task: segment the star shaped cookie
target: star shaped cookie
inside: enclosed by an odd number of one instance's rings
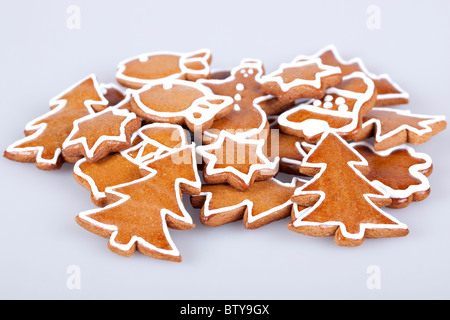
[[[316,58],[320,58],[324,64],[335,66],[340,68],[344,76],[348,75],[355,72],[362,72],[372,79],[378,93],[375,107],[389,106],[392,105],[405,104],[409,102],[409,94],[402,89],[399,85],[392,80],[388,74],[376,75],[368,71],[361,58],[354,58],[347,61],[342,58],[334,45],[329,45],[314,55],[310,56],[301,55],[292,60],[295,62]]]
[[[319,99],[323,97],[327,88],[337,86],[342,80],[341,68],[323,64],[319,57],[314,59],[281,64],[279,69],[270,74],[262,76],[262,89],[265,93],[275,95],[281,102],[293,102],[298,99],[303,98],[310,98]]]
[[[278,171],[279,158],[277,157],[271,162],[263,153],[264,140],[243,139],[231,134],[226,131],[222,131],[217,139],[214,143],[197,147],[197,152],[202,158],[205,163],[203,170],[203,177],[206,182],[210,184],[227,183],[240,190],[248,190],[255,181],[267,180],[275,176]]]
[[[87,161],[94,162],[98,161],[111,153],[125,150],[131,146],[131,135],[141,127],[141,120],[135,114],[124,109],[110,107],[100,112],[89,115],[74,121],[73,129],[63,144],[63,153],[66,157],[75,158],[85,157]]]

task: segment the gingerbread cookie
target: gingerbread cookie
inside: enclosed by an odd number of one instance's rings
[[[73,171],[73,175],[76,181],[82,186],[90,191],[92,201],[95,205],[103,207],[108,204],[109,198],[107,198],[105,192],[106,188],[130,182],[141,178],[140,167],[143,163],[160,157],[176,149],[187,145],[187,139],[186,134],[182,127],[177,125],[156,123],[144,126],[134,133],[131,139],[133,146],[130,148],[119,153],[111,154],[105,158],[95,163],[89,162],[84,158],[78,161],[74,166]]]
[[[119,83],[127,88],[138,89],[149,83],[153,83],[154,81],[176,79],[195,81],[201,78],[208,78],[210,74],[210,65],[212,58],[211,53],[209,49],[203,49],[194,52],[186,53],[159,52],[143,54],[126,60],[119,63],[116,74],[116,78]]]
[[[293,203],[289,200],[296,188],[302,186],[304,182],[297,178],[293,178],[290,183],[284,183],[274,178],[270,180],[255,182],[249,190],[244,192],[225,184],[213,185],[203,185],[201,194],[197,196],[191,196],[191,203],[194,208],[202,208],[200,218],[201,222],[205,225],[210,226],[218,226],[242,219],[246,229],[254,229],[289,216]]]
[[[336,87],[342,80],[342,74],[340,68],[323,64],[319,57],[314,59],[281,64],[279,68],[270,74],[262,76],[262,91],[268,94],[275,95],[282,102],[294,102],[298,99],[303,98],[308,98],[321,99],[325,94],[325,90],[330,87]]]
[[[348,61],[342,59],[335,46],[331,45],[321,50],[316,55],[308,56],[301,55],[292,60],[295,62],[313,59],[316,58],[320,58],[324,64],[338,67],[341,69],[343,76],[345,76],[353,73],[359,71],[364,73],[372,79],[378,93],[375,107],[387,106],[392,105],[405,104],[409,102],[409,94],[406,92],[386,74],[378,75],[369,72],[360,58],[355,58]]]
[[[246,59],[241,61],[240,65],[232,69],[229,77],[222,79],[199,80],[200,83],[210,88],[216,94],[232,97],[234,101],[234,109],[226,116],[215,122],[211,128],[203,133],[203,143],[211,143],[218,138],[220,132],[226,130],[243,138],[260,138],[265,139],[268,133],[268,129],[267,114],[272,114],[280,112],[292,106],[294,103],[282,103],[274,96],[265,94],[261,88],[262,83],[261,78],[265,71],[262,62],[258,60]]]
[[[181,230],[193,228],[194,226],[192,219],[183,204],[181,194],[200,194],[201,182],[197,172],[194,149],[194,144],[173,151],[163,156],[150,161],[142,169],[143,177],[128,183],[106,188],[105,192],[110,204],[103,208],[86,211],[79,214],[76,219],[77,223],[87,230],[104,237],[109,238],[108,246],[112,252],[125,256],[132,256],[136,250],[145,255],[155,258],[173,261],[181,261],[181,255],[172,240],[168,231],[168,227]]]
[[[392,204],[388,207],[398,209],[407,207],[413,201],[421,201],[427,198],[430,192],[430,185],[427,177],[432,173],[433,166],[431,158],[426,154],[422,153],[418,153],[412,148],[408,146],[399,146],[383,151],[375,151],[373,146],[367,142],[357,142],[350,145],[367,160],[369,168],[369,172],[365,174],[366,178],[381,189],[385,190],[392,199]]]
[[[222,131],[217,139],[214,143],[197,147],[197,152],[202,158],[205,163],[203,170],[203,178],[207,183],[212,184],[226,183],[240,190],[248,190],[255,181],[267,180],[277,175],[279,158],[277,157],[271,162],[263,153],[264,140],[259,140],[243,139],[231,134],[226,131]]]
[[[383,150],[405,143],[410,143],[415,145],[424,143],[428,141],[435,135],[446,128],[446,120],[445,116],[431,116],[411,113],[409,110],[403,110],[388,108],[377,108],[367,113],[363,118],[362,130],[353,139],[359,141],[366,139],[373,136],[375,150]]]
[[[213,94],[210,89],[196,82],[181,80],[167,80],[169,81],[157,82],[146,85],[142,89],[134,91],[130,102],[131,110],[145,121],[150,122],[158,122],[178,124],[182,125],[186,124],[192,131],[205,130],[211,127],[214,121],[223,117],[232,111],[233,107],[232,104],[233,100],[231,97]]]
[[[318,143],[303,160],[300,171],[315,177],[297,190],[291,200],[306,209],[300,210],[297,206],[293,206],[293,221],[287,226],[290,230],[300,233],[313,236],[334,236],[335,243],[341,246],[358,246],[362,244],[365,238],[377,238],[406,236],[409,231],[405,225],[378,208],[391,204],[391,198],[385,191],[369,181],[360,171],[364,168],[367,173],[367,161],[340,137],[332,132],[326,132]]]
[[[342,81],[337,87],[327,88],[325,97],[319,100],[315,99],[310,100],[282,113],[278,118],[278,122],[281,130],[286,133],[304,138],[307,142],[314,143],[319,140],[323,132],[332,131],[337,133],[346,140],[353,139],[361,129],[364,115],[371,110],[375,103],[377,94],[373,81],[362,72],[356,72],[344,77]]]
[[[71,158],[84,157],[90,162],[96,162],[102,159],[111,153],[121,151],[131,147],[131,135],[141,127],[141,119],[137,118],[135,114],[124,109],[110,107],[98,113],[88,115],[74,121],[72,131],[62,145],[63,149],[62,152],[65,157]]]
[[[59,169],[64,161],[62,153],[62,145],[72,130],[74,121],[88,115],[93,114],[97,111],[101,111],[107,107],[108,102],[103,95],[95,75],[90,75],[66,90],[54,98],[50,100],[50,111],[26,124],[25,129],[25,133],[26,137],[10,145],[4,153],[5,157],[11,160],[22,162],[34,162],[39,169],[48,170]],[[64,159],[72,162],[77,159]]]

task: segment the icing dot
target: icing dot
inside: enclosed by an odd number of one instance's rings
[[[246,78],[249,76],[246,72],[243,76]]]
[[[333,103],[332,103],[328,101],[324,103],[323,106],[325,109],[329,109],[333,107]]]
[[[343,97],[340,97],[336,98],[335,102],[337,105],[341,105],[345,103],[346,101]]]
[[[342,104],[338,107],[338,111],[344,112],[348,111],[348,106],[346,104]]]
[[[236,94],[234,97],[234,100],[239,101],[241,100],[241,95],[240,94]]]
[[[244,85],[242,83],[238,83],[236,86],[236,90],[240,91],[244,90]]]
[[[254,70],[253,69],[249,69],[248,72],[249,74],[253,74],[254,72]]]
[[[243,69],[239,72],[242,74],[246,73],[246,71],[247,70]]]
[[[327,95],[324,97],[324,101],[329,102],[333,100],[333,96],[329,95]]]
[[[233,111],[240,111],[240,106],[237,104],[235,104],[233,109],[235,110]]]
[[[319,100],[315,100],[313,103],[313,105],[317,107],[321,105],[323,103]]]

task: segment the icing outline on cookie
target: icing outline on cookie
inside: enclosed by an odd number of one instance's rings
[[[137,83],[144,85],[157,81],[162,80],[178,79],[186,74],[192,74],[206,76],[210,73],[210,66],[207,60],[211,59],[211,51],[206,48],[187,53],[181,53],[166,51],[161,51],[141,54],[127,59],[120,62],[118,65],[116,73],[116,78],[126,81]],[[126,64],[136,59],[142,62],[146,61],[152,56],[156,56],[158,55],[175,55],[180,57],[179,66],[181,72],[170,75],[164,78],[156,79],[142,79],[124,75],[123,73],[126,69]],[[199,70],[193,69],[189,69],[186,65],[187,63],[191,63],[194,62],[199,62],[205,67]],[[198,57],[191,57],[200,54],[205,54],[204,56]]]
[[[309,60],[290,62],[292,63],[282,63],[277,70],[268,75],[264,75],[260,78],[262,83],[273,82],[273,81],[277,83],[283,92],[286,92],[294,87],[298,86],[305,85],[311,86],[319,90],[322,86],[321,81],[322,78],[327,76],[341,74],[341,70],[340,67],[337,67],[323,64],[321,58],[315,58]],[[315,74],[315,80],[309,80],[298,78],[286,84],[281,76],[281,75],[276,76],[283,73],[284,69],[289,68],[293,68],[305,66],[312,64],[316,64],[319,68],[323,70]]]
[[[293,210],[295,218],[293,222],[294,227],[307,226],[311,226],[320,227],[321,225],[334,226],[338,226],[343,236],[350,239],[359,240],[363,239],[367,229],[407,229],[406,225],[382,210],[372,202],[371,198],[390,198],[389,194],[383,189],[371,183],[360,171],[355,168],[355,165],[361,166],[368,166],[368,161],[364,158],[345,141],[340,136],[333,132],[327,131],[322,135],[321,139],[308,154],[303,160],[302,166],[321,169],[310,181],[301,187],[295,190],[294,195],[305,195],[316,194],[320,196],[319,200],[312,206],[300,211],[298,209],[299,205],[294,203]],[[386,217],[397,224],[385,224],[359,223],[359,232],[355,234],[348,232],[344,223],[339,221],[316,222],[312,221],[303,221],[301,220],[311,213],[325,200],[326,194],[322,191],[303,191],[301,190],[320,178],[320,177],[327,167],[327,163],[308,163],[308,158],[323,141],[329,134],[333,134],[350,150],[362,161],[348,161],[347,164],[359,177],[379,191],[383,195],[367,194],[363,195],[366,201],[377,211],[382,215]]]
[[[253,139],[243,139],[224,130],[221,131],[217,140],[210,144],[198,146],[195,151],[203,158],[208,159],[203,169],[207,175],[211,175],[223,173],[230,173],[243,180],[246,185],[250,184],[253,174],[258,170],[278,170],[279,157],[275,157],[272,162],[263,154],[263,147],[266,142],[262,139],[257,140]],[[253,145],[256,146],[256,158],[263,160],[264,163],[249,164],[249,172],[246,174],[230,166],[223,168],[214,168],[218,157],[208,152],[208,151],[220,148],[223,145],[226,138],[230,139],[239,144]]]
[[[352,111],[334,110],[319,107],[314,104],[315,101],[319,101],[321,100],[312,99],[280,114],[278,118],[278,122],[280,126],[290,127],[295,130],[301,130],[306,137],[312,137],[323,132],[328,131],[343,133],[349,133],[356,129],[359,121],[359,113],[362,106],[371,99],[375,91],[375,86],[373,81],[366,75],[362,72],[357,71],[343,77],[343,82],[350,79],[357,78],[362,79],[367,86],[366,92],[362,93],[354,92],[333,87],[326,89],[325,94],[325,99],[327,95],[334,94],[344,97],[354,99],[356,100]],[[301,122],[288,121],[287,117],[300,110],[305,110],[314,113],[330,115],[334,117],[351,119],[350,123],[340,128],[331,128],[327,121],[316,119],[308,119]]]
[[[105,224],[91,218],[89,216],[112,207],[118,206],[131,198],[131,196],[114,191],[115,188],[123,187],[143,181],[151,178],[157,174],[157,171],[142,165],[142,169],[149,170],[149,174],[139,179],[130,182],[115,186],[106,188],[105,192],[115,195],[121,199],[105,207],[93,209],[82,212],[78,215],[79,218],[99,228],[110,231],[112,232],[109,238],[109,244],[114,247],[122,251],[129,251],[134,244],[137,243],[149,249],[166,255],[179,256],[180,254],[171,237],[168,228],[167,223],[162,223],[163,231],[172,250],[161,249],[149,243],[142,238],[135,235],[133,235],[127,244],[121,244],[116,242],[115,239],[119,231],[118,230],[117,226]],[[178,152],[183,149],[191,149],[192,162],[196,180],[195,183],[184,178],[177,178],[175,181],[175,194],[180,211],[183,213],[183,217],[173,213],[169,210],[163,207],[160,211],[162,221],[165,221],[165,216],[168,215],[176,219],[189,224],[193,223],[192,217],[189,214],[185,208],[182,199],[180,185],[181,183],[186,184],[198,189],[201,189],[201,181],[199,177],[195,160],[195,144],[190,145],[175,149],[164,156],[170,156]],[[156,158],[155,161],[160,159]]]
[[[44,114],[28,122],[25,126],[25,131],[32,131],[36,130],[34,133],[19,140],[7,147],[6,151],[12,153],[28,151],[37,152],[35,162],[38,163],[56,164],[62,153],[62,148],[57,148],[52,159],[48,159],[42,158],[42,154],[45,148],[41,146],[17,148],[14,147],[40,136],[47,126],[47,123],[42,123],[35,125],[32,124],[38,122],[41,120],[62,110],[67,103],[67,99],[62,99],[58,98],[65,95],[87,80],[91,78],[96,91],[101,100],[100,101],[94,100],[85,100],[84,104],[87,110],[91,114],[95,114],[95,111],[92,107],[92,105],[103,105],[106,107],[108,103],[107,99],[103,96],[101,87],[98,82],[95,74],[91,74],[79,81],[51,99],[49,103],[52,109]]]
[[[411,165],[408,170],[411,175],[412,176],[420,181],[420,184],[410,185],[407,189],[403,190],[394,189],[377,180],[371,181],[375,186],[386,191],[391,198],[407,198],[413,194],[417,192],[425,191],[430,188],[430,184],[427,176],[419,171],[429,169],[432,165],[432,160],[430,156],[424,153],[420,153],[415,151],[412,147],[405,145],[393,147],[392,148],[380,151],[376,151],[373,146],[373,145],[365,141],[360,142],[354,142],[350,144],[351,147],[364,146],[368,148],[375,154],[381,156],[388,156],[397,150],[406,150],[411,157],[423,160],[426,162],[419,164]]]
[[[71,132],[64,142],[62,146],[63,149],[80,143],[86,153],[86,158],[92,158],[94,155],[97,149],[103,142],[110,141],[126,142],[127,138],[125,130],[126,125],[132,120],[137,118],[136,114],[125,109],[119,109],[116,107],[109,107],[104,110],[100,112],[88,115],[79,119],[75,120],[73,123],[73,128]],[[83,122],[94,118],[110,112],[117,116],[126,117],[121,123],[119,131],[120,131],[119,136],[112,136],[104,135],[99,138],[90,149],[87,142],[87,138],[83,136],[76,139],[72,140],[73,136],[76,135],[79,130],[79,125]]]
[[[227,78],[227,82],[232,82],[236,80],[236,76],[235,76],[238,72],[242,73],[244,77],[249,77],[245,69],[249,69],[253,74],[255,68],[257,71],[255,75],[255,81],[261,83],[261,77],[263,76],[264,72],[262,61],[255,59],[243,59],[238,66],[232,68],[230,76],[225,79],[200,79],[196,81],[202,84],[202,82],[207,82],[213,84],[223,84]],[[254,108],[258,111],[261,117],[261,123],[258,128],[254,128],[250,130],[243,132],[235,132],[234,134],[239,137],[244,138],[250,138],[258,136],[265,128],[267,123],[267,115],[259,105],[262,102],[276,97],[273,95],[263,95],[253,99],[252,104]],[[206,130],[203,134],[213,139],[217,139],[219,135]],[[235,111],[240,111],[239,101],[236,101],[235,106]],[[246,88],[242,88],[240,91],[244,90]]]
[[[360,57],[356,57],[347,61],[344,60],[339,53],[335,45],[331,44],[321,50],[315,54],[311,56],[304,55],[300,55],[294,58],[293,62],[300,60],[314,58],[319,57],[327,51],[331,51],[340,64],[346,65],[350,65],[356,63],[360,67],[361,71],[374,80],[378,80],[385,79],[400,93],[380,94],[377,95],[377,100],[382,100],[397,99],[401,98],[405,99],[409,99],[409,94],[405,91],[395,82],[391,78],[387,73],[376,75],[368,71],[368,70]]]
[[[247,207],[247,222],[250,224],[273,213],[289,206],[293,204],[293,203],[290,199],[284,203],[275,207],[274,207],[267,211],[261,213],[256,216],[253,216],[253,201],[248,199],[244,200],[238,204],[216,209],[209,209],[209,205],[213,195],[212,192],[201,192],[199,196],[206,196],[205,201],[202,207],[204,216],[207,217],[224,212],[227,212],[245,206]],[[293,177],[291,182],[283,182],[275,178],[271,178],[270,180],[282,186],[288,187],[295,188],[298,181],[305,182],[307,181],[297,177]]]
[[[186,136],[184,130],[181,126],[172,124],[162,123],[152,123],[142,127],[131,136],[131,142],[138,136],[143,140],[140,143],[128,149],[121,151],[120,154],[129,161],[139,166],[150,159],[158,159],[164,155],[161,153],[173,151],[175,149],[166,146],[150,138],[141,132],[146,129],[156,127],[173,128],[180,131],[180,136],[182,140],[180,148],[181,148],[187,145]],[[80,167],[83,163],[87,161],[86,158],[82,158],[75,163],[73,169],[73,173],[88,182],[92,193],[96,199],[105,198],[106,196],[105,192],[100,192],[94,180],[88,175],[83,172]],[[157,151],[148,154],[144,156],[142,154],[143,150],[146,145],[152,145],[158,148]],[[128,153],[135,150],[139,150],[136,158],[131,157]]]
[[[175,80],[165,80],[155,81],[146,85],[140,89],[132,91],[132,96],[138,108],[149,115],[166,118],[181,117],[193,124],[195,126],[200,126],[214,118],[216,114],[233,103],[233,99],[231,97],[214,94],[208,87],[204,86],[199,83],[190,81],[174,79]],[[145,105],[140,98],[140,93],[148,90],[155,86],[163,86],[163,90],[170,90],[175,85],[191,87],[201,92],[203,96],[193,101],[191,106],[181,111],[171,112],[155,111]],[[209,102],[208,100],[224,100],[219,104],[214,104]],[[204,105],[209,106],[207,110],[199,105]],[[194,114],[200,114],[200,117],[195,117]]]
[[[371,118],[363,123],[362,126],[363,129],[372,124],[374,124],[376,129],[376,133],[374,137],[377,142],[381,142],[388,138],[393,136],[403,130],[411,131],[420,136],[423,136],[424,134],[432,132],[434,130],[428,125],[438,122],[447,120],[445,116],[434,116],[418,114],[414,114],[409,110],[404,110],[382,107],[377,107],[375,111],[386,111],[405,116],[419,118],[427,118],[417,123],[425,128],[419,129],[413,127],[406,124],[402,124],[394,130],[390,131],[382,136],[381,134],[382,130],[381,125],[381,121],[375,118]]]

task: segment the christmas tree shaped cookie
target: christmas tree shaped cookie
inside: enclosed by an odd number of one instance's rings
[[[62,152],[62,145],[72,130],[74,121],[88,115],[93,114],[97,111],[101,111],[107,107],[108,102],[103,95],[95,75],[91,75],[66,90],[56,97],[50,100],[50,111],[43,115],[29,122],[25,128],[25,133],[26,137],[10,145],[5,152],[4,156],[9,159],[21,162],[34,162],[39,169],[48,170],[59,169],[64,161],[75,162],[79,157],[63,159]]]
[[[141,178],[140,166],[145,162],[161,157],[177,148],[187,145],[187,139],[186,134],[182,127],[177,125],[158,123],[149,124],[141,128],[131,136],[132,147],[117,153],[113,153],[97,162],[90,162],[83,158],[76,162],[73,169],[73,175],[76,181],[82,186],[90,191],[92,202],[96,205],[102,207],[108,204],[111,199],[105,195],[106,188],[130,182]]]
[[[300,188],[296,189],[295,193],[291,200],[299,205],[308,208],[300,210],[294,205],[293,221],[287,226],[290,230],[300,233],[313,236],[334,236],[336,245],[345,246],[360,246],[366,238],[398,237],[407,235],[409,231],[405,225],[381,210],[379,207],[389,205],[392,201],[387,193],[370,182],[358,169],[363,169],[367,172],[367,161],[336,134],[327,132],[302,162],[301,172],[315,177]]]
[[[172,240],[168,231],[168,227],[181,230],[193,228],[195,226],[189,214],[184,207],[181,196],[182,193],[191,194],[200,194],[201,182],[197,172],[194,149],[193,144],[173,151],[162,157],[152,160],[142,169],[144,177],[128,183],[106,188],[105,192],[110,204],[103,208],[86,211],[79,214],[76,219],[78,224],[89,231],[109,239],[108,247],[114,252],[120,255],[127,256],[133,255],[136,250],[149,257],[180,262],[181,258],[180,254]]]

